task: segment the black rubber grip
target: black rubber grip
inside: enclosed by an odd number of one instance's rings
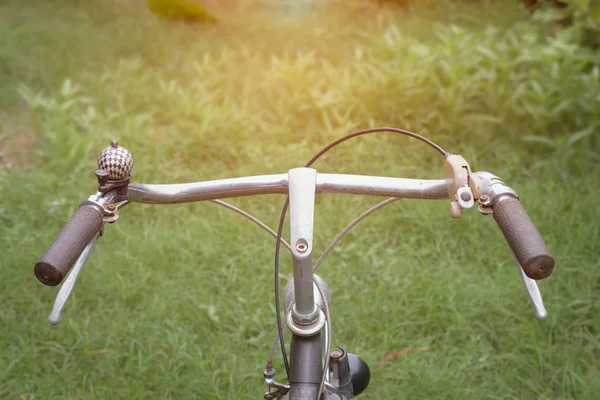
[[[503,233],[515,256],[521,265],[526,275],[530,278],[538,280],[548,277],[554,270],[555,261],[544,241],[518,199],[510,197],[506,197],[493,205],[493,216]]]
[[[37,278],[46,285],[51,286],[58,285],[63,279],[86,247],[101,229],[103,224],[103,214],[97,207],[90,205],[83,205],[79,207],[65,226],[35,265],[34,272]]]

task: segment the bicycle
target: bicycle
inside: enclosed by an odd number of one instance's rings
[[[97,192],[83,200],[76,211],[34,267],[34,273],[41,282],[50,286],[58,285],[73,268],[60,289],[49,317],[49,322],[54,325],[59,323],[61,313],[87,260],[104,228],[104,223],[116,223],[121,208],[131,203],[171,204],[210,200],[241,214],[266,230],[276,238],[274,270],[274,284],[277,331],[263,374],[267,388],[263,399],[312,400],[349,400],[363,392],[369,384],[370,370],[365,361],[342,348],[331,349],[332,340],[329,305],[331,297],[327,283],[316,274],[317,267],[343,236],[367,215],[400,198],[431,199],[450,199],[450,217],[459,218],[464,210],[473,207],[477,200],[481,214],[492,214],[510,247],[538,319],[545,319],[547,315],[536,280],[546,278],[553,272],[555,261],[520,202],[517,193],[496,176],[488,172],[472,172],[468,163],[462,156],[449,153],[427,138],[405,130],[393,128],[374,128],[352,133],[330,144],[315,155],[305,167],[292,169],[286,174],[252,176],[191,183],[159,185],[132,183],[133,160],[131,153],[114,141],[100,153],[96,175],[98,186]],[[353,137],[380,132],[391,132],[412,137],[428,144],[445,157],[445,178],[436,180],[318,173],[311,165],[333,147]],[[372,207],[350,223],[334,240],[313,265],[312,258],[315,196],[321,193],[336,193],[386,196],[390,198]],[[287,194],[277,233],[246,212],[219,199],[256,195],[260,194]],[[293,276],[284,289],[284,310],[282,317],[279,295],[279,255],[282,244],[293,254]],[[277,383],[273,366],[274,352],[279,343],[288,383]],[[288,206],[290,210],[290,243],[282,239],[282,231]],[[284,325],[291,331],[292,336],[288,358],[283,332]]]

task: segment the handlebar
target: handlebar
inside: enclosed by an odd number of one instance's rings
[[[88,244],[89,244],[102,228],[103,224],[103,213],[96,205],[86,204],[81,204],[65,226],[35,265],[34,270],[35,276],[44,284],[50,286],[56,286],[61,282]]]
[[[530,278],[538,280],[548,277],[553,271],[555,262],[544,241],[535,226],[518,199],[507,195],[497,199],[493,207],[493,215],[495,220],[502,231],[505,238],[526,275]]]
[[[528,277],[537,280],[545,278],[553,272],[554,260],[543,240],[512,189],[506,187],[500,179],[487,172],[476,172],[474,176],[482,179],[482,193],[491,194],[488,213],[493,213],[494,217],[516,257]],[[289,189],[288,174],[278,174],[216,180],[212,181],[177,184],[151,184],[129,183],[128,200],[134,202],[157,204],[174,204],[224,198],[266,194],[287,194]],[[40,259],[35,266],[35,275],[43,283],[50,286],[58,285],[64,278],[83,250],[101,228],[103,224],[102,204],[90,203],[83,203]],[[337,193],[388,196],[403,198],[436,199],[449,198],[449,180],[426,180],[354,175],[316,173],[316,193]],[[98,197],[101,203],[110,202],[111,198],[107,197]],[[505,190],[495,194],[499,187]]]
[[[267,194],[288,194],[289,188],[289,174],[276,174],[224,179],[200,182],[173,184],[154,184],[130,183],[128,187],[128,199],[133,202],[152,204],[176,204],[208,200]],[[386,196],[404,198],[427,199],[448,199],[448,186],[446,180],[441,179],[435,180],[412,179],[391,177],[320,173],[316,173],[315,193],[329,193]]]

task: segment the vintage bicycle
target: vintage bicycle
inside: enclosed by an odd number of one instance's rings
[[[548,277],[553,271],[555,262],[543,240],[521,204],[516,192],[495,175],[488,172],[473,172],[464,157],[447,152],[429,139],[409,131],[393,128],[374,128],[352,133],[337,140],[321,150],[304,167],[292,169],[283,174],[251,176],[192,183],[166,184],[141,184],[132,181],[133,159],[130,152],[114,141],[100,153],[96,175],[98,183],[97,192],[83,200],[71,218],[36,264],[34,270],[36,276],[43,284],[56,286],[67,276],[59,291],[49,318],[50,324],[57,324],[78,277],[103,230],[104,224],[117,222],[121,208],[131,203],[174,204],[210,200],[238,212],[266,230],[276,238],[274,270],[274,296],[277,324],[277,330],[263,374],[267,387],[263,399],[308,400],[350,400],[367,389],[370,378],[370,369],[364,360],[342,348],[332,348],[331,320],[329,306],[331,298],[328,284],[315,273],[323,259],[348,231],[369,214],[400,198],[449,200],[450,217],[459,218],[463,211],[479,203],[478,209],[483,214],[492,214],[509,244],[537,318],[544,319],[547,315],[536,280]],[[321,173],[310,167],[318,158],[337,145],[354,137],[382,132],[389,132],[408,136],[424,142],[439,152],[445,159],[445,178],[436,180]],[[315,196],[329,193],[338,193],[389,197],[352,221],[331,243],[317,261],[313,263],[313,232]],[[226,203],[220,199],[263,194],[281,194],[287,196],[281,215],[278,230],[274,231],[246,212]],[[279,255],[282,244],[291,252],[293,261],[293,276],[284,289],[284,313],[281,309],[279,281]],[[276,382],[273,361],[277,344],[281,350],[287,383]],[[290,242],[282,240],[282,232],[288,207],[290,218]],[[290,330],[292,337],[288,352],[284,339],[284,327]]]

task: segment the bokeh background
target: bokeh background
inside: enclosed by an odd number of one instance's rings
[[[528,2],[502,0],[474,1],[206,1],[210,19],[157,11],[156,1],[126,0],[2,0],[0,10],[0,399],[262,399],[264,363],[275,331],[272,280],[274,239],[236,214],[211,203],[165,206],[129,205],[116,224],[110,225],[89,261],[57,328],[47,324],[47,316],[58,288],[43,287],[33,276],[33,265],[83,198],[95,191],[96,155],[115,138],[134,156],[134,181],[147,183],[188,182],[257,174],[276,174],[305,164],[316,151],[340,136],[366,127],[397,126],[428,136],[449,151],[465,156],[474,170],[492,170],[514,188],[558,261],[554,275],[539,283],[550,315],[546,321],[535,320],[509,249],[492,218],[471,210],[457,220],[450,219],[447,202],[404,200],[391,204],[359,224],[329,256],[319,271],[331,286],[334,344],[363,357],[372,367],[372,381],[362,399],[596,399],[600,394],[600,278],[598,189],[600,182],[600,62],[597,1]],[[443,158],[421,143],[392,133],[359,137],[338,147],[314,165],[319,171],[419,178],[442,178]],[[314,256],[319,254],[342,227],[379,199],[331,195],[318,197]],[[274,227],[284,200],[280,195],[231,200]],[[282,255],[282,285],[291,275],[290,257]],[[277,379],[284,380],[280,360]]]

